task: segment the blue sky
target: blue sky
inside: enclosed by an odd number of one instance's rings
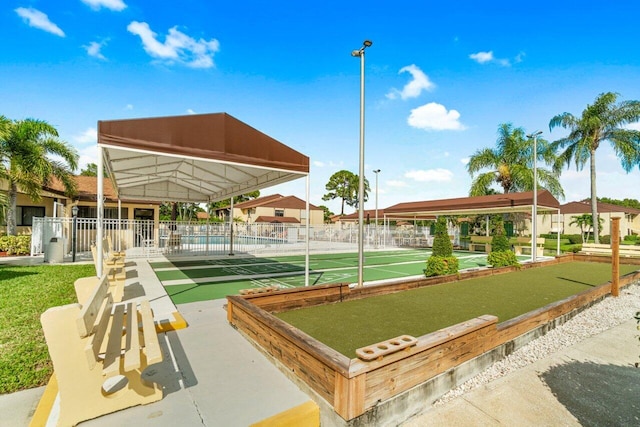
[[[547,140],[559,139],[566,133],[561,129],[548,130],[549,118],[564,111],[577,115],[602,92],[617,91],[623,100],[640,99],[640,54],[637,27],[640,5],[632,1],[588,2],[581,1],[493,2],[462,1],[452,2],[351,2],[327,0],[322,2],[258,1],[223,2],[210,0],[154,1],[132,0],[3,0],[0,10],[0,41],[2,48],[0,68],[0,113],[12,119],[41,118],[56,126],[63,138],[78,148],[82,164],[96,161],[96,129],[98,120],[220,112],[228,113],[311,157],[311,202],[339,212],[341,203],[321,201],[329,176],[343,168],[358,173],[360,61],[350,55],[367,38],[374,42],[366,52],[366,174],[373,188],[366,208],[375,207],[375,169],[380,169],[378,207],[383,208],[401,202],[467,196],[471,181],[464,162],[479,148],[494,147],[498,125],[509,122],[530,132],[540,129]],[[627,175],[607,144],[597,151],[598,196],[640,199],[640,168]],[[588,170],[578,171],[567,168],[561,178],[568,202],[589,196]],[[265,195],[277,192],[305,197],[305,181],[300,180],[261,191]]]

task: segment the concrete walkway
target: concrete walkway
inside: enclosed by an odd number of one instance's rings
[[[635,319],[629,321],[560,351],[486,385],[480,387],[438,407],[434,407],[404,423],[402,427],[447,426],[640,426],[640,369],[632,365],[639,360],[640,350]]]
[[[179,305],[179,312],[189,324],[187,328],[163,333],[159,336],[164,356],[163,362],[150,368],[153,380],[163,386],[164,396],[159,402],[131,408],[82,423],[83,426],[112,426],[116,425],[155,426],[247,426],[308,402],[310,398],[290,381],[254,347],[228,323],[224,307],[225,299]],[[127,263],[127,275],[124,300],[144,296],[151,301],[155,319],[161,322],[174,320],[176,309],[146,260],[134,260]],[[36,389],[0,396],[0,426],[27,426],[44,391],[42,387]],[[49,420],[55,420],[55,405]],[[24,262],[34,263],[33,259]]]
[[[640,369],[633,367],[640,354],[635,321],[631,319],[625,323],[565,349],[438,407],[425,407],[425,412],[404,423],[403,427],[434,426],[615,426],[640,425]],[[190,325],[185,329],[160,334],[165,360],[150,373],[164,387],[165,397],[157,403],[132,408],[82,423],[87,426],[137,425],[141,426],[246,426],[309,401],[309,397],[290,381],[227,322],[223,299],[179,305],[179,312]],[[155,317],[171,320],[176,309],[146,261],[139,260],[129,269],[136,272],[127,276],[127,297],[145,296],[152,301]],[[0,396],[0,426],[27,426],[43,392],[42,388]]]

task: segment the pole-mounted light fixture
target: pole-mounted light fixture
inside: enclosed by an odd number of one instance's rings
[[[364,229],[364,215],[363,213],[364,205],[364,129],[364,67],[365,63],[364,58],[364,50],[372,45],[371,40],[365,40],[361,48],[357,50],[352,51],[351,56],[360,58],[360,147],[359,170],[358,214],[359,233],[358,246],[358,287],[363,287],[363,272],[364,258],[363,251]]]
[[[533,169],[534,173],[533,188],[533,196],[532,219],[532,244],[531,248],[532,254],[532,262],[537,262],[537,140],[538,136],[542,134],[542,131],[537,131],[527,136],[527,138],[533,138],[534,142],[533,149]]]

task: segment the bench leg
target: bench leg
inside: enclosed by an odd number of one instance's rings
[[[145,381],[141,376],[143,368],[123,374],[129,383],[117,392],[107,396],[102,389],[105,380],[100,363],[93,369],[89,370],[85,351],[86,339],[79,338],[75,320],[80,310],[78,303],[47,310],[40,318],[58,382],[60,408],[57,426],[75,425],[83,421],[130,407],[155,402],[163,398],[162,390],[159,385]]]

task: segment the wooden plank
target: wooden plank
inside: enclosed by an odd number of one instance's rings
[[[299,377],[311,388],[329,402],[333,401],[335,374],[336,370],[329,365],[322,354],[313,354],[297,345],[299,343],[276,330],[268,328],[265,324],[248,312],[242,306],[233,306],[233,324],[259,346],[264,351],[280,361],[285,367]],[[345,360],[348,365],[348,358],[342,356]],[[347,371],[346,366],[343,371]]]
[[[106,352],[104,356],[103,367],[103,374],[107,377],[111,377],[120,374],[120,364],[122,349],[122,341],[125,307],[121,304],[115,306],[112,316],[111,328],[106,338],[108,341]]]
[[[365,389],[366,373],[354,378],[346,378],[338,373],[336,373],[335,386],[335,394],[333,404],[335,411],[342,417],[347,420],[357,417],[365,412]]]
[[[144,300],[140,302],[140,313],[142,322],[145,353],[148,365],[161,362],[162,360],[162,355],[154,323],[153,315],[151,309],[150,304],[148,300]]]
[[[141,350],[138,323],[138,312],[136,307],[133,302],[128,302],[126,305],[126,342],[124,358],[124,368],[125,372],[131,371],[140,368],[141,364],[140,354]]]
[[[98,322],[93,334],[89,338],[84,349],[88,364],[90,370],[94,369],[97,361],[99,360],[99,354],[101,353],[103,344],[105,340],[105,337],[111,317],[112,307],[112,302],[110,297],[108,297],[103,300],[103,304],[100,309],[98,316]]]
[[[104,299],[108,292],[109,283],[106,274],[100,280],[98,284],[91,293],[87,301],[83,306],[78,316],[76,323],[80,337],[86,337],[92,332],[97,316]]]

